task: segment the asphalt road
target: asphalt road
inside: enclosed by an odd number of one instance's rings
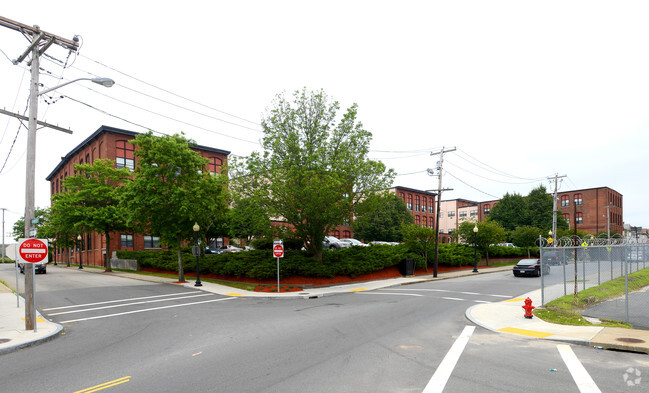
[[[166,284],[157,284],[100,274],[91,274],[71,268],[49,268],[47,275],[37,275],[37,306],[46,317],[65,326],[64,335],[52,341],[1,357],[0,392],[72,392],[85,391],[126,392],[432,392],[580,392],[579,384],[561,354],[560,343],[522,338],[496,333],[473,327],[464,317],[465,310],[478,302],[499,301],[539,288],[540,278],[516,278],[510,273],[504,272],[314,299],[256,299],[230,298]],[[602,392],[640,391],[649,385],[649,361],[645,355],[597,350],[589,347],[568,346]],[[0,279],[10,284],[14,273],[0,264]],[[637,375],[635,370],[641,374],[640,385],[628,386],[624,378]],[[464,338],[465,346],[460,352],[456,347]],[[457,363],[447,360],[457,354]]]

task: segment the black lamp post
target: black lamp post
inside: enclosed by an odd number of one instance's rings
[[[81,247],[82,237],[80,234],[77,236],[78,244],[78,250],[79,264],[79,268],[77,269],[83,269],[81,255]]]
[[[195,286],[202,286],[202,284],[200,280],[199,263],[199,257],[200,251],[198,237],[198,232],[200,228],[197,222],[193,225],[193,230],[195,233],[195,241],[196,269],[196,279]]]
[[[476,223],[473,229],[474,235],[475,233],[474,240],[474,267],[473,271],[474,273],[478,273],[477,264],[477,238],[478,228],[477,223]]]

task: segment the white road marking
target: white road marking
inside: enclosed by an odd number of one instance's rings
[[[449,300],[454,300],[463,301],[466,299],[451,297],[442,297],[442,299]]]
[[[163,297],[183,295],[189,293],[193,293],[197,294],[203,292],[197,291],[199,292],[188,292],[159,295],[143,297],[122,299],[84,304],[65,306],[43,309],[43,311],[47,311],[65,309],[82,307],[114,303],[137,300],[158,298]]]
[[[177,300],[189,298],[208,296],[213,296],[213,293],[202,293],[200,294],[162,299],[149,300],[136,302],[126,303],[115,305],[106,306],[98,307],[76,310],[66,311],[55,313],[50,313],[46,315],[52,316],[68,314],[90,311],[113,308],[122,307],[141,304],[146,304],[167,301]]]
[[[557,348],[563,360],[571,374],[581,393],[601,393],[601,391],[582,364],[576,356],[569,345],[563,344],[559,344]]]
[[[423,393],[439,393],[443,392],[447,382],[459,359],[475,328],[475,326],[466,326],[447,353],[423,391]]]
[[[419,291],[428,292],[454,292],[464,294],[476,295],[483,296],[487,296],[505,298],[512,298],[512,296],[504,295],[490,294],[486,294],[470,292],[463,292],[440,289],[438,289],[408,288],[385,288],[382,290],[397,291],[404,291],[415,292]]]
[[[131,311],[120,313],[84,318],[72,320],[64,321],[59,322],[62,324],[90,320],[107,318],[125,315],[144,312],[159,310],[178,307],[182,307],[200,304],[222,301],[234,299],[237,299],[237,297],[229,297],[227,298],[216,299],[197,302],[182,304],[171,305],[153,308],[138,310]]]
[[[361,294],[365,294],[369,295],[370,294],[383,295],[402,296],[410,296],[421,297],[424,295],[418,294],[398,293],[385,293],[369,291],[360,291],[354,293]]]

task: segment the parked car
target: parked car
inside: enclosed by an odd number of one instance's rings
[[[352,239],[348,238],[349,239],[340,239],[340,242],[347,243],[348,243],[352,246],[356,246],[365,247],[369,245],[367,244],[366,244],[356,239]]]
[[[564,257],[564,253],[561,251],[546,251],[544,252],[543,253],[543,261],[545,264],[552,265],[561,265],[566,264],[566,261]]]
[[[343,242],[337,238],[332,236],[325,236],[325,238],[323,241],[323,248],[332,250],[351,247],[351,245],[352,244]]]
[[[516,246],[512,243],[498,243],[497,246],[504,247],[510,247],[515,248]]]
[[[640,248],[640,250],[632,250],[627,253],[627,261],[643,261],[643,252]]]
[[[233,245],[225,245],[219,248],[219,249],[221,253],[236,252],[244,251],[242,250],[244,249],[235,246]]]
[[[36,262],[38,263],[33,263],[36,275],[37,274],[39,273],[46,274],[46,263],[42,262]],[[20,263],[18,264],[20,271],[20,273],[24,274],[24,263]]]
[[[550,273],[550,266],[547,264],[541,264],[540,259],[521,259],[513,268],[513,274],[517,277],[525,275],[541,276],[541,267],[544,276]]]

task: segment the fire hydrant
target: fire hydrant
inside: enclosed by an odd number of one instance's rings
[[[525,310],[525,312],[524,317],[529,319],[533,318],[532,310],[536,308],[532,305],[532,299],[529,298],[529,297],[525,299],[525,305],[521,307]]]

